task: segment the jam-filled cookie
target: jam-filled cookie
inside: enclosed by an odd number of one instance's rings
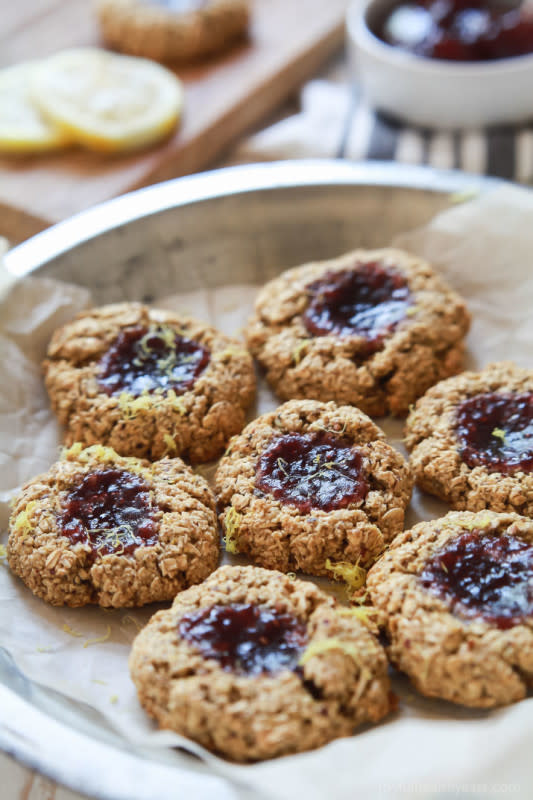
[[[481,372],[467,372],[442,382],[431,389],[417,403],[408,418],[406,428],[406,444],[411,453],[411,462],[418,485],[426,491],[450,503],[453,508],[475,511],[487,508],[498,512],[513,511],[525,516],[533,516],[533,371],[504,361],[490,365]]]
[[[96,0],[96,10],[103,39],[112,48],[130,54],[163,61],[188,62],[223,51],[245,35],[249,24],[250,8],[249,0]]]
[[[245,410],[251,403],[256,388],[252,358],[240,343],[193,319],[169,312],[150,309],[138,303],[122,303],[83,312],[53,335],[44,364],[45,379],[54,412],[67,428],[66,443],[103,444],[111,446],[121,455],[154,459],[181,455],[193,462],[210,461],[222,452],[230,436],[241,430],[245,421]]]
[[[348,577],[350,564],[365,567],[372,563],[391,539],[403,529],[405,510],[411,495],[412,481],[409,467],[402,456],[386,442],[384,434],[365,414],[353,407],[306,400],[287,403],[250,423],[239,436],[234,437],[216,472],[215,487],[227,549],[248,555],[260,566],[283,571],[297,570],[320,576]]]
[[[7,551],[9,565],[35,595],[54,605],[80,606],[90,604],[112,607],[136,606],[173,599],[177,592],[206,578],[218,566],[219,540],[214,498],[206,481],[178,459],[164,459],[154,463],[134,458],[121,458],[110,448],[96,445],[85,449],[75,444],[48,472],[35,478],[24,486],[13,507]]]
[[[370,415],[405,415],[410,404],[430,386],[461,369],[464,350],[463,339],[469,327],[469,315],[462,299],[422,260],[398,250],[384,249],[372,251],[357,250],[330,261],[309,264],[289,270],[267,284],[257,296],[254,315],[247,327],[247,344],[265,370],[268,381],[282,399],[308,398],[356,405]]]
[[[367,577],[367,588],[384,625],[390,642],[388,649],[390,659],[399,669],[407,673],[420,693],[468,706],[486,708],[520,700],[533,684],[533,522],[515,513],[476,512],[451,512],[441,519],[421,523],[397,537],[385,554],[371,569]]]
[[[237,761],[252,761],[309,750],[338,737],[349,735],[357,724],[379,721],[391,709],[386,657],[380,644],[353,612],[337,605],[333,599],[308,582],[293,580],[280,573],[253,567],[225,567],[218,569],[205,582],[178,595],[170,609],[156,613],[134,642],[129,664],[141,704],[159,725],[195,740],[207,748]]]

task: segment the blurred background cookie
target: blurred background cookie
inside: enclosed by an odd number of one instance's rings
[[[206,481],[178,459],[164,459],[154,464],[134,458],[121,458],[112,449],[98,445],[85,449],[76,444],[46,473],[27,483],[15,500],[11,517],[7,554],[10,567],[37,596],[54,605],[80,606],[90,604],[114,607],[135,606],[172,599],[178,591],[202,580],[217,567],[219,553],[219,540],[213,495]]]
[[[157,613],[135,640],[129,662],[131,674],[142,706],[165,729],[174,730],[235,761],[251,761],[310,750],[338,737],[350,735],[356,725],[377,721],[389,712],[391,703],[385,653],[375,637],[350,610],[337,606],[334,600],[310,583],[289,578],[282,573],[249,567],[222,567],[201,585],[179,594],[170,609]]]
[[[103,39],[107,45],[120,51],[161,61],[187,62],[196,60],[225,50],[246,34],[250,13],[248,0],[96,0],[96,9]]]
[[[421,523],[397,537],[383,556],[368,573],[367,586],[373,604],[381,616],[390,644],[387,649],[391,661],[401,670],[407,673],[420,693],[472,707],[488,708],[522,699],[533,683],[533,521],[513,514],[484,513],[451,512],[441,519]]]
[[[451,504],[453,508],[475,511],[486,508],[496,511],[513,511],[526,516],[533,516],[533,371],[508,362],[497,362],[478,372],[466,372],[437,384],[419,400],[407,419],[405,442],[411,453],[410,461],[418,484],[421,488]]]
[[[464,353],[463,339],[468,330],[470,318],[464,302],[433,270],[426,261],[399,250],[384,249],[375,251],[357,250],[332,260],[308,264],[287,271],[267,284],[259,293],[255,305],[255,314],[249,322],[246,333],[249,348],[266,371],[267,379],[281,399],[306,398],[352,404],[373,416],[406,414],[410,404],[430,386],[461,369]]]
[[[66,443],[107,444],[121,454],[157,459],[161,457],[182,455],[194,462],[210,461],[222,452],[230,436],[240,431],[245,423],[245,410],[251,403],[255,390],[255,376],[251,357],[242,345],[211,327],[182,315],[150,309],[138,303],[121,303],[82,312],[75,320],[56,331],[48,348],[48,357],[44,364],[45,378],[53,409],[62,424],[67,426]]]

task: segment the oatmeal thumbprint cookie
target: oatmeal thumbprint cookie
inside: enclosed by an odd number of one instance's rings
[[[154,463],[134,458],[121,458],[110,448],[97,445],[84,449],[77,443],[46,473],[28,482],[15,500],[11,516],[7,553],[10,568],[37,596],[54,605],[81,606],[92,603],[108,607],[139,606],[173,599],[177,592],[206,578],[218,566],[219,540],[214,497],[206,481],[178,459],[164,459]]]
[[[239,342],[198,321],[170,312],[150,309],[138,303],[122,303],[89,310],[55,332],[50,343],[44,365],[45,379],[53,410],[67,429],[66,445],[77,442],[108,445],[121,455],[155,459],[180,455],[193,462],[204,462],[215,458],[222,452],[230,436],[240,431],[245,423],[245,411],[252,401],[255,390],[255,377],[251,356]]]
[[[364,414],[355,407],[295,399],[251,422],[240,435],[234,437],[216,472],[215,488],[227,549],[248,555],[260,566],[285,572],[295,570],[315,575],[344,578],[371,564],[393,537],[403,530],[405,510],[411,497],[412,482],[410,468],[400,453],[386,442],[384,433]]]
[[[533,516],[533,370],[521,368],[509,362],[499,362],[490,365],[480,372],[467,372],[437,384],[419,400],[407,419],[405,442],[411,453],[410,461],[418,484],[422,489],[449,503],[454,509],[476,511],[487,508],[498,512],[513,511],[524,516]]]
[[[188,737],[207,748],[236,761],[254,761],[313,749],[339,737],[350,735],[357,725],[380,720],[392,708],[386,657],[376,638],[350,609],[343,608],[311,583],[292,579],[278,572],[249,566],[225,567],[214,572],[204,583],[179,594],[170,609],[156,613],[134,642],[129,665],[142,707],[163,727]]]
[[[356,405],[371,416],[404,415],[411,404],[434,383],[458,372],[462,367],[464,351],[463,339],[469,328],[470,317],[463,300],[438,276],[427,262],[398,249],[357,250],[332,260],[307,264],[287,271],[267,284],[259,293],[246,333],[249,348],[266,372],[267,379],[281,399],[306,398]]]
[[[387,649],[392,663],[409,675],[415,686],[422,694],[473,707],[488,708],[522,699],[533,684],[533,522],[515,513],[477,512],[451,512],[441,519],[421,523],[397,537],[387,551],[368,573],[367,588],[390,642]]]
[[[168,62],[189,62],[212,55],[225,50],[239,39],[244,38],[249,24],[250,0],[95,0],[96,11],[104,41],[114,49],[137,56]]]

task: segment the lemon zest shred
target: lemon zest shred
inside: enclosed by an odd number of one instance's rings
[[[177,447],[174,438],[168,433],[164,433],[163,438],[168,453],[176,453]]]
[[[339,616],[350,617],[354,617],[358,620],[373,632],[376,633],[380,630],[377,623],[377,610],[371,606],[359,605],[355,607],[345,608],[341,608],[336,611]]]
[[[104,686],[108,686],[107,682],[99,679],[91,679],[91,681],[92,683]]]
[[[149,476],[151,472],[139,464],[139,460],[134,457],[125,457],[119,456],[115,450],[111,447],[98,444],[91,445],[85,448],[78,442],[64,452],[62,457],[71,460],[76,460],[81,463],[86,464],[93,460],[101,462],[104,464],[114,464],[118,460],[122,461],[128,471]]]
[[[303,666],[311,659],[317,655],[331,651],[336,650],[340,651],[351,657],[354,661],[358,662],[360,654],[358,649],[354,644],[343,641],[337,638],[330,638],[315,642],[311,642],[300,657],[297,665]]]
[[[217,352],[212,355],[212,361],[224,361],[227,359],[234,357],[238,357],[249,356],[248,351],[243,348],[237,348],[229,346],[224,349],[224,350]]]
[[[239,552],[236,532],[239,530],[242,515],[237,512],[233,506],[231,506],[228,511],[224,520],[225,535],[223,539],[227,553],[235,554]]]
[[[277,459],[277,465],[279,470],[287,477],[288,477],[288,473],[286,469],[286,466],[288,462],[284,459],[280,457],[280,458]]]
[[[416,305],[412,305],[407,308],[405,312],[407,317],[410,317],[416,315],[420,310],[420,306]]]
[[[72,629],[67,623],[62,626],[62,630],[69,635],[76,638],[83,638],[84,634],[83,634]]]
[[[461,204],[476,198],[480,194],[480,190],[476,187],[472,186],[451,194],[449,197],[449,202],[454,205]]]
[[[122,392],[118,397],[118,406],[124,418],[128,420],[134,420],[141,412],[148,412],[168,404],[172,409],[181,415],[185,415],[187,411],[182,397],[178,396],[173,388],[165,392],[159,391],[151,394],[145,389],[140,396],[136,397],[127,392]]]
[[[153,350],[148,343],[150,339],[155,338],[161,339],[169,349],[174,349],[176,332],[168,326],[161,324],[157,325],[150,325],[148,331],[138,340],[138,347],[142,350],[145,355],[150,355],[153,351]]]
[[[103,636],[92,639],[89,639],[84,642],[83,647],[86,648],[93,645],[105,642],[110,638],[111,634],[111,628],[108,624],[106,632]]]
[[[296,573],[292,572],[287,572],[286,575],[289,580],[293,581],[297,579]]]
[[[124,623],[131,623],[136,627],[137,631],[141,631],[143,627],[143,625],[132,615],[125,615],[122,621]]]
[[[68,448],[64,447],[61,452],[61,460],[66,460],[77,459],[80,454],[84,448],[82,443],[78,441],[74,443]]]
[[[292,361],[295,366],[299,365],[302,359],[302,352],[308,344],[310,340],[309,338],[305,338],[300,340],[292,352]]]
[[[53,652],[53,648],[49,646],[50,647],[36,647],[36,652],[41,653],[49,653]]]
[[[91,529],[91,533],[104,534],[99,539],[98,543],[95,548],[98,552],[107,545],[110,545],[114,548],[112,554],[115,555],[122,555],[125,551],[124,543],[121,537],[121,531],[125,537],[126,536],[134,537],[134,532],[132,527],[128,522],[109,529],[101,528]]]
[[[476,518],[470,522],[461,522],[460,527],[467,530],[472,531],[476,529],[483,529],[487,528],[491,526],[491,518],[487,515],[479,518]]]
[[[117,704],[118,702],[118,695],[112,695],[110,698],[110,703],[113,704]]]
[[[30,518],[38,504],[36,500],[33,500],[28,503],[23,511],[19,512],[15,519],[13,526],[13,529],[16,533],[21,535],[23,539],[30,535],[34,529],[34,525],[31,524]]]
[[[473,531],[478,529],[483,530],[492,527],[492,519],[485,511],[476,513],[472,521],[458,521],[454,519],[447,520],[445,517],[440,524],[440,527],[445,529],[456,528],[463,530]]]
[[[0,544],[0,563],[6,560],[7,558],[7,550],[5,546],[5,545]]]
[[[166,400],[170,402],[174,410],[179,412],[180,415],[186,415],[187,411],[182,397],[178,396],[174,390],[170,389],[167,393]]]
[[[344,581],[351,592],[356,591],[364,586],[366,579],[366,570],[357,563],[353,564],[346,562],[340,562],[334,563],[328,558],[325,563],[325,568],[333,573],[333,577]]]
[[[118,406],[124,418],[128,420],[132,420],[136,418],[139,413],[143,411],[148,411],[152,409],[155,404],[153,397],[145,390],[140,396],[135,397],[130,393],[122,391],[118,397]]]
[[[493,430],[491,435],[496,438],[500,439],[502,443],[505,443],[505,438],[506,434],[504,430],[500,428],[496,427]]]

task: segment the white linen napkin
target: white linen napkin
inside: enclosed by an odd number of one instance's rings
[[[392,160],[409,164],[425,164],[442,169],[460,169],[471,173],[486,174],[524,183],[533,182],[533,124],[518,127],[504,126],[465,131],[436,131],[406,126],[371,109],[356,88],[352,87],[346,75],[342,73],[340,77],[310,81],[302,90],[300,112],[279,121],[247,139],[234,152],[231,163],[237,163],[294,158],[322,157],[344,158],[357,161],[368,159]]]

